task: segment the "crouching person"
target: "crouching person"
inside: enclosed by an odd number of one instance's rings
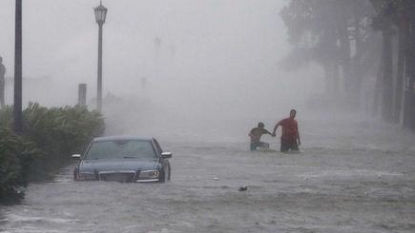
[[[261,141],[261,138],[263,134],[267,134],[272,135],[269,131],[264,128],[264,123],[260,122],[259,122],[257,127],[253,128],[250,132],[249,134],[250,140],[250,150],[253,151],[257,150],[257,148],[260,148],[269,149],[269,144]]]

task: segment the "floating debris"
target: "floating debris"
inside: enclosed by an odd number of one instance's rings
[[[241,186],[239,189],[239,191],[247,191],[248,189],[248,187],[246,186]]]

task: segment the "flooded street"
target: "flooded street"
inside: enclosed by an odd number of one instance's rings
[[[27,174],[56,166],[61,158],[68,158],[89,135],[154,137],[166,153],[162,155],[171,163],[171,180],[163,183],[76,182],[72,178],[76,161],[64,168],[49,182],[28,185],[22,204],[0,207],[0,233],[415,233],[415,0],[199,0],[159,1],[116,0],[94,1],[78,0],[2,1],[0,5],[0,106],[0,127],[15,145],[3,140],[0,171],[0,188],[20,183],[18,162],[24,167],[36,164]],[[97,160],[103,154],[100,149],[84,176],[93,179],[99,172],[93,165],[105,167],[101,175],[115,179],[148,181],[167,170],[154,171],[153,151],[161,151],[155,142],[141,170],[135,166],[137,153],[116,153],[122,161]],[[283,127],[285,139],[301,140],[300,153],[280,153],[280,138]],[[250,151],[250,135],[269,144],[270,150]],[[20,148],[27,145],[34,148],[22,151],[21,161],[13,157]],[[41,167],[36,161],[41,156],[51,163]],[[270,133],[278,121],[277,137]],[[126,140],[116,140],[116,145],[128,144]],[[108,148],[102,147],[109,157],[113,155]],[[129,167],[118,171],[118,163]],[[40,176],[50,173],[42,170]]]
[[[303,233],[320,232],[365,233],[396,232],[407,233],[415,231],[415,154],[414,135],[394,126],[360,120],[338,120],[334,118],[323,121],[325,125],[315,123],[313,119],[299,120],[303,143],[300,154],[284,154],[277,151],[263,152],[249,152],[246,134],[233,140],[188,142],[184,140],[160,139],[164,151],[173,151],[172,166],[172,180],[164,184],[128,184],[112,182],[73,182],[71,166],[66,169],[52,182],[44,184],[33,184],[28,187],[24,204],[17,206],[1,207],[0,232],[31,233],[86,232],[90,233],[119,232],[171,233],[188,232],[296,232]],[[272,149],[279,148],[278,139],[264,136],[262,140],[270,142]],[[241,186],[247,186],[247,191],[240,191]]]

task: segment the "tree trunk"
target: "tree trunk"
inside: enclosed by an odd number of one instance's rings
[[[363,81],[363,78],[361,70],[362,66],[362,57],[363,53],[361,43],[361,36],[359,32],[360,31],[360,27],[359,23],[361,19],[356,16],[354,16],[354,26],[355,30],[354,35],[355,45],[355,53],[351,60],[352,64],[352,72],[353,80],[352,87],[356,94],[355,103],[353,104],[357,107],[360,107],[361,95],[361,85]],[[365,68],[368,69],[368,67]]]
[[[400,122],[402,107],[402,98],[404,86],[403,85],[404,78],[405,60],[406,43],[407,29],[404,25],[400,25],[398,33],[399,42],[398,43],[398,55],[397,74],[396,79],[395,94],[394,115],[393,121],[396,123]]]
[[[392,34],[390,29],[385,29],[383,32],[383,52],[382,61],[383,65],[382,92],[382,118],[387,122],[393,122],[393,72],[392,49]]]
[[[333,60],[329,61],[328,61],[324,67],[326,79],[326,92],[329,103],[333,104],[334,103],[339,99],[339,91],[340,93],[339,86],[339,71],[338,64]]]
[[[373,104],[372,115],[374,116],[378,116],[380,113],[379,109],[381,104],[380,104],[382,97],[382,91],[381,82],[383,75],[383,71],[382,66],[379,66],[378,71],[377,77],[376,78],[375,89],[374,93]]]
[[[415,130],[415,72],[415,34],[414,30],[415,30],[414,22],[410,22],[407,33],[409,34],[407,42],[406,56],[406,60],[405,67],[407,76],[406,80],[405,99],[405,104],[403,126],[410,129]]]
[[[338,34],[340,42],[340,51],[339,49],[341,60],[341,64],[340,64],[343,69],[343,80],[344,80],[343,84],[347,100],[347,102],[352,108],[357,107],[354,105],[358,102],[357,99],[359,98],[358,94],[354,88],[354,78],[352,74],[351,51],[351,47],[349,38],[348,27],[346,19],[344,19],[339,28]]]

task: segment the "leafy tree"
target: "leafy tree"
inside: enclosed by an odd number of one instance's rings
[[[315,62],[321,65],[325,71],[326,79],[326,92],[329,99],[340,99],[346,97],[349,103],[356,107],[359,103],[363,78],[367,76],[369,71],[373,70],[374,63],[373,59],[373,55],[376,51],[376,44],[372,41],[377,39],[370,27],[369,23],[372,12],[372,8],[368,1],[364,0],[291,0],[288,5],[279,13],[287,26],[289,36],[289,40],[294,47],[291,53],[283,63],[287,67],[294,69],[311,62]]]
[[[373,27],[381,32],[384,40],[383,53],[383,60],[382,67],[384,67],[383,73],[384,87],[394,86],[393,96],[391,93],[384,93],[383,115],[386,120],[392,119],[396,122],[399,122],[400,116],[403,115],[403,127],[415,129],[415,113],[414,109],[415,101],[415,70],[414,66],[415,60],[415,17],[413,13],[415,10],[415,2],[411,0],[370,0],[377,14],[373,17]],[[397,61],[392,57],[391,53],[397,53]],[[396,39],[399,43],[393,44],[389,41]],[[390,81],[393,76],[395,76],[395,84]],[[403,111],[402,108],[402,97],[406,97],[404,99]],[[397,70],[396,74],[392,73],[393,69]],[[409,77],[406,79],[403,77]],[[394,99],[394,102],[390,102]]]

